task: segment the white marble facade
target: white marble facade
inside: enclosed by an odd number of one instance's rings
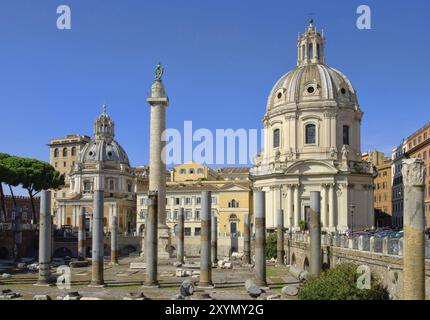
[[[333,231],[342,231],[352,227],[356,229],[373,226],[373,190],[372,167],[366,162],[361,161],[361,122],[363,114],[358,103],[355,90],[348,79],[341,72],[325,65],[324,48],[325,40],[310,21],[308,28],[299,38],[297,43],[298,51],[297,67],[282,77],[275,85],[270,94],[263,122],[266,133],[264,150],[256,157],[251,173],[255,188],[266,191],[266,224],[269,229],[275,227],[277,209],[284,208],[284,226],[298,228],[300,220],[306,220],[311,191],[321,191],[321,217],[323,228]]]

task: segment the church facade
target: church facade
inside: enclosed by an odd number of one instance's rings
[[[104,232],[108,232],[113,215],[118,217],[118,231],[124,233],[133,234],[136,230],[135,171],[131,166],[126,152],[115,139],[115,124],[104,108],[102,114],[97,118],[94,124],[94,137],[84,145],[77,155],[77,160],[73,162],[73,166],[67,177],[69,191],[65,197],[57,198],[54,210],[54,222],[58,228],[69,226],[76,229],[79,225],[79,211],[84,208],[86,215],[86,228],[89,232],[92,228],[93,210],[93,192],[97,177],[101,176],[101,181],[104,192],[104,216],[103,220]]]
[[[317,31],[311,19],[306,30],[297,40],[297,66],[278,80],[269,96],[263,122],[266,134],[264,148],[256,158],[250,173],[254,188],[266,192],[266,227],[271,228],[276,226],[276,213],[278,209],[284,209],[284,225],[295,229],[308,220],[310,204],[310,191],[321,191],[321,220],[323,229],[333,232],[370,227],[373,223],[373,168],[369,163],[361,160],[361,123],[363,115],[358,102],[356,92],[348,78],[339,71],[325,64],[325,39],[321,33]]]

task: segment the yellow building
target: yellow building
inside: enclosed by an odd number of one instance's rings
[[[86,144],[90,142],[91,138],[87,136],[72,134],[62,138],[50,140],[48,145],[50,149],[50,164],[59,172],[65,176],[65,185],[62,189],[52,192],[51,207],[52,205],[54,216],[58,209],[58,200],[67,199],[70,194],[70,174],[72,171],[75,164],[78,160],[79,154]],[[72,209],[68,208],[67,215],[72,215]]]
[[[185,222],[185,236],[199,236],[201,228],[200,214],[201,208],[200,204],[202,191],[212,191],[212,212],[218,219],[218,231],[220,235],[242,234],[244,227],[244,215],[252,212],[252,199],[251,184],[248,178],[248,168],[225,168],[214,170],[206,166],[192,162],[175,166],[170,173],[170,181],[167,181],[166,192],[166,209],[167,223],[174,234],[177,223],[177,218],[180,208],[184,208]],[[145,219],[147,212],[147,198],[148,184],[144,182],[147,173],[142,168],[142,174],[138,175],[137,192],[137,229],[141,235],[144,231]]]

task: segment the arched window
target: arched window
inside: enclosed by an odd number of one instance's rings
[[[275,129],[273,132],[273,148],[279,148],[280,146],[280,129]]]
[[[307,124],[305,128],[305,143],[308,144],[316,144],[316,128],[315,124]]]
[[[67,157],[68,153],[68,152],[67,148],[63,148],[63,149],[62,153],[63,157]]]
[[[349,128],[350,130],[349,126],[345,125],[343,127],[343,143],[344,145],[348,145],[350,144],[349,139],[350,141],[349,136]]]
[[[204,172],[202,168],[198,168],[200,169],[197,169],[197,174],[203,174]]]
[[[55,148],[54,151],[54,156],[56,159],[59,155],[59,151],[58,148]]]
[[[238,208],[239,206],[239,202],[237,202],[237,201],[233,199],[234,200],[231,200],[228,204],[229,208]]]
[[[318,43],[316,49],[317,47],[317,54],[316,58],[318,58],[319,60],[320,56],[320,46]]]
[[[74,156],[76,156],[76,147],[72,147],[71,151],[71,155]]]
[[[304,44],[302,47],[302,60],[304,60],[305,59],[306,49]]]

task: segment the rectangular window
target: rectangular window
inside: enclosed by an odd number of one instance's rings
[[[185,204],[187,205],[191,205],[191,198],[187,197],[186,199],[185,197]]]
[[[184,230],[184,235],[187,236],[191,236],[191,228],[187,227],[185,227]]]
[[[196,200],[196,204],[201,204],[201,197],[197,197]]]
[[[273,148],[277,148],[280,147],[280,129],[275,129],[273,132]]]
[[[315,144],[316,142],[316,126],[313,124],[307,124],[305,128],[305,143],[308,144]]]
[[[201,232],[201,228],[197,227],[195,229],[194,235],[196,236],[200,236]]]
[[[180,205],[180,198],[175,198],[175,205]]]
[[[349,145],[350,141],[349,143],[349,126],[344,125],[343,128],[343,144],[345,145]]]

